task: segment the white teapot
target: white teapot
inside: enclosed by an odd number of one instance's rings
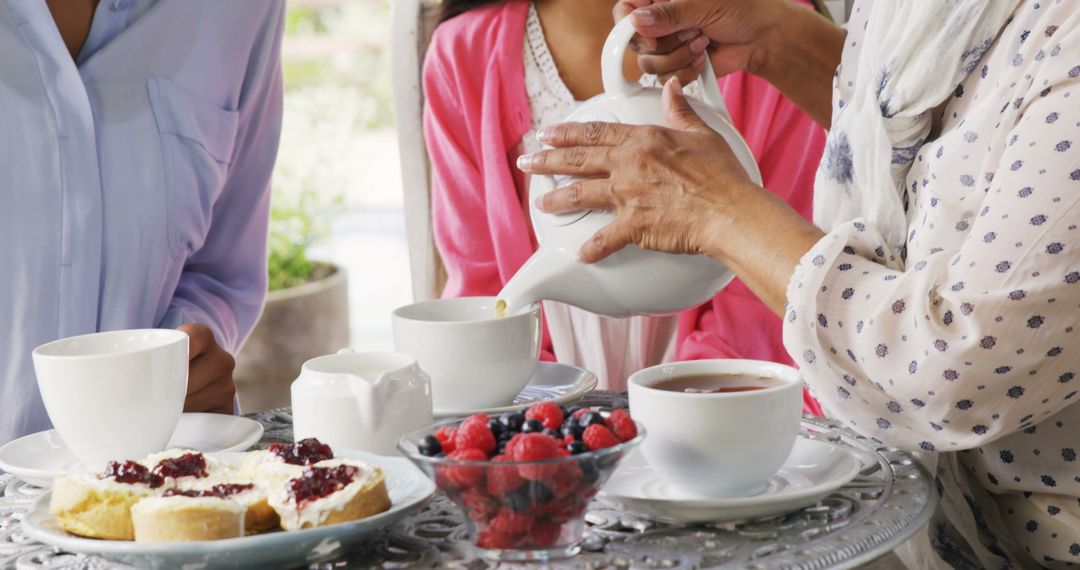
[[[614,220],[612,212],[591,210],[555,215],[544,213],[535,207],[536,198],[570,182],[573,178],[533,175],[530,184],[531,219],[539,246],[537,251],[515,274],[498,295],[501,314],[515,314],[541,299],[562,301],[596,313],[612,316],[671,313],[705,302],[731,281],[734,273],[708,256],[671,254],[645,250],[635,245],[628,246],[595,264],[582,264],[577,261],[577,254],[583,244],[599,230]],[[603,121],[613,123],[666,125],[659,88],[645,88],[624,78],[622,72],[625,51],[635,32],[629,18],[624,18],[614,28],[606,40],[602,58],[602,76],[605,92],[588,100],[566,118],[567,122]],[[751,151],[733,126],[710,65],[706,65],[701,79],[705,102],[688,96],[689,104],[707,124],[723,136],[753,181],[760,183],[761,177]]]
[[[291,385],[291,393],[295,440],[314,437],[334,448],[358,450],[387,455],[397,455],[396,444],[401,435],[433,423],[433,415],[430,380],[411,356],[397,353],[360,353],[344,348],[336,354],[314,358],[304,363],[300,375]]]

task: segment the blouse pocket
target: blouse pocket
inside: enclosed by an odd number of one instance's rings
[[[201,248],[210,228],[213,207],[226,183],[238,128],[238,112],[224,109],[188,91],[176,83],[164,77],[152,76],[148,84],[150,99],[161,142],[167,199],[169,243],[173,256],[185,257]]]

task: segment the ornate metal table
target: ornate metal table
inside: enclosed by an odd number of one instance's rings
[[[802,424],[805,436],[854,447],[867,465],[854,481],[818,504],[784,516],[735,524],[676,526],[646,520],[596,500],[587,514],[589,528],[579,556],[547,566],[553,568],[698,568],[789,569],[850,568],[874,559],[894,549],[928,521],[937,501],[932,478],[911,455],[857,434],[829,420],[806,418]],[[496,565],[476,558],[469,547],[462,513],[445,498],[439,495],[413,516],[385,531],[346,558],[316,565],[314,569],[436,567],[480,569]],[[97,557],[65,553],[32,541],[22,533],[18,522],[42,490],[0,473],[0,570],[128,568]],[[260,446],[293,440],[289,410],[276,410],[252,415],[267,428]],[[607,407],[626,405],[625,395],[597,391],[584,399],[580,405]]]

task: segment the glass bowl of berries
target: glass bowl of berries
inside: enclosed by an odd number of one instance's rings
[[[507,561],[542,561],[575,555],[585,530],[584,516],[589,503],[627,453],[642,441],[645,429],[631,419],[625,408],[606,412],[564,407],[545,401],[520,412],[509,412],[496,417],[476,413],[462,420],[444,421],[403,436],[397,447],[435,481],[437,487],[464,511],[474,546],[482,557]]]

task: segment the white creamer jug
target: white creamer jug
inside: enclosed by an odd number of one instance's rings
[[[533,175],[530,185],[531,218],[539,249],[516,273],[498,295],[501,313],[514,314],[539,300],[562,301],[596,313],[612,316],[673,313],[704,302],[730,282],[734,275],[730,270],[707,256],[670,254],[645,250],[635,245],[628,246],[595,264],[582,264],[577,261],[577,254],[583,244],[602,228],[614,220],[612,212],[591,210],[557,215],[544,213],[535,207],[535,198],[571,182],[573,178]],[[601,122],[667,126],[661,100],[662,88],[646,88],[626,80],[622,73],[625,51],[635,32],[628,17],[615,26],[606,41],[601,62],[605,92],[588,100],[566,118],[566,122]],[[753,181],[760,183],[761,177],[751,151],[733,126],[710,65],[706,65],[701,79],[705,101],[687,97],[691,107],[712,128],[723,136]]]
[[[433,415],[430,380],[411,356],[397,353],[360,353],[345,349],[336,354],[314,358],[304,363],[299,378],[291,385],[291,393],[295,440],[314,437],[336,449],[349,449],[396,456],[396,443],[403,434],[433,423]]]

